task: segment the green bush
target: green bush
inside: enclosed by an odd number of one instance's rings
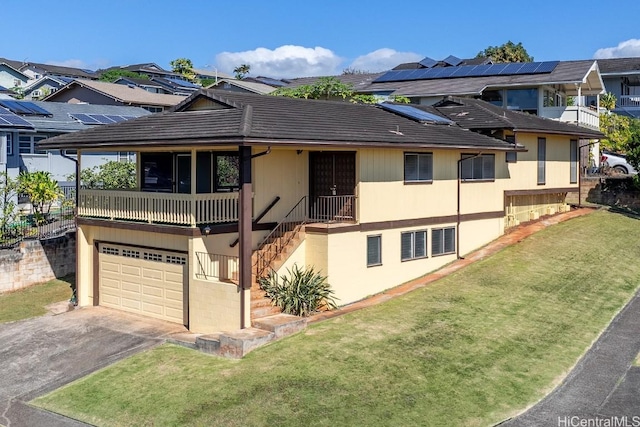
[[[328,310],[336,308],[334,293],[327,282],[326,277],[317,272],[311,267],[304,269],[294,265],[291,270],[287,269],[287,274],[280,276],[272,271],[268,277],[259,279],[260,286],[272,300],[274,305],[279,307],[285,313],[300,316],[306,316],[321,310]]]

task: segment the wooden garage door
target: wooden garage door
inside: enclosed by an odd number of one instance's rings
[[[183,313],[183,293],[186,265],[186,254],[137,247],[109,244],[99,244],[99,304],[104,306],[123,310],[177,323],[184,324]]]

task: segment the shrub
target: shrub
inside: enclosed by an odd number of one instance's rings
[[[336,308],[334,293],[327,281],[327,277],[322,275],[311,267],[303,268],[294,265],[291,270],[287,269],[287,274],[280,276],[272,271],[267,278],[259,279],[260,286],[272,300],[274,305],[279,307],[285,313],[300,316],[306,316],[321,310],[328,310]]]

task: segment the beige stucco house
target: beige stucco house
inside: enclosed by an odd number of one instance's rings
[[[404,105],[357,105],[346,102],[314,101],[201,89],[169,112],[45,140],[41,148],[77,150],[81,168],[83,153],[94,151],[136,151],[139,187],[133,191],[81,190],[78,198],[77,277],[79,305],[104,305],[184,324],[192,331],[204,333],[249,327],[254,319],[269,314],[269,305],[255,284],[256,278],[271,270],[282,271],[292,265],[313,266],[327,276],[341,304],[348,304],[432,271],[495,239],[519,221],[567,209],[563,195],[578,188],[575,134],[555,128],[539,135],[522,133],[512,140],[514,129],[501,130],[490,136],[461,127],[441,113]],[[526,219],[516,214],[517,196],[535,192],[552,196],[529,199]],[[546,157],[539,158],[539,138],[546,138]]]

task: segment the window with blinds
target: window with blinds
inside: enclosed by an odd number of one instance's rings
[[[448,254],[455,252],[455,228],[451,227],[450,228],[432,229],[432,251],[431,255],[434,256]]]
[[[537,184],[546,184],[546,138],[538,138],[537,163]]]
[[[382,264],[381,255],[381,235],[374,235],[372,236],[367,236],[367,267],[376,266]]]
[[[433,157],[432,153],[404,153],[404,182],[428,182],[433,181]]]
[[[461,180],[466,181],[495,180],[495,154],[483,154],[479,155],[469,154],[463,154],[461,164]]]
[[[570,183],[574,184],[577,183],[578,177],[578,141],[571,139],[570,142]]]
[[[401,261],[407,261],[427,257],[427,234],[426,230],[421,230],[419,231],[405,232],[401,233]]]

